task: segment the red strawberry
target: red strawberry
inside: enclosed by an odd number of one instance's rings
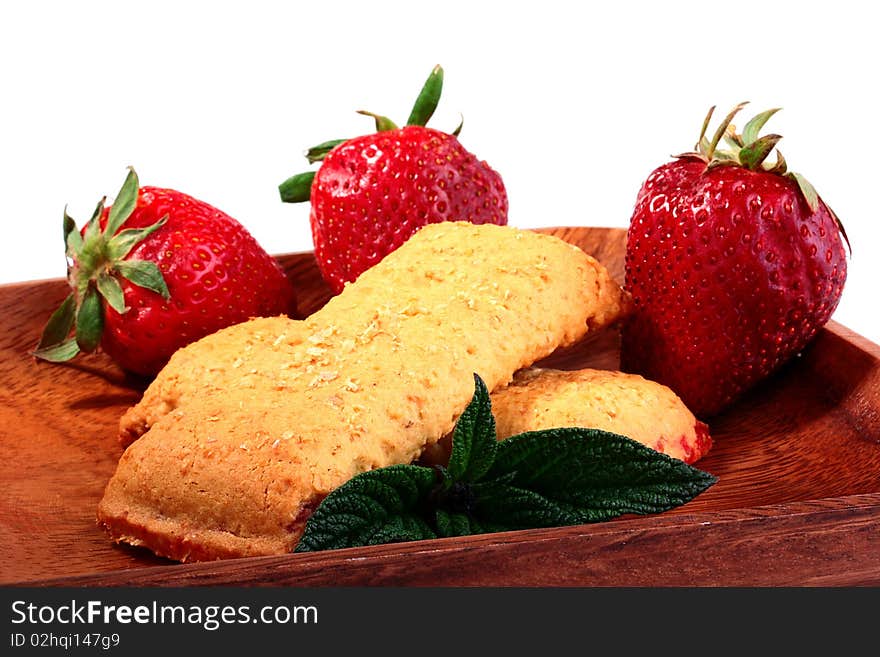
[[[707,116],[696,150],[656,169],[640,189],[628,233],[626,257],[626,287],[633,296],[636,311],[623,330],[621,367],[665,384],[674,389],[697,416],[707,417],[718,412],[801,350],[830,318],[839,301],[847,274],[846,255],[841,236],[847,238],[837,217],[802,176],[786,172],[786,163],[777,151],[775,165],[763,163],[781,137],[777,135],[757,136],[775,110],[766,111],[748,122],[740,136],[730,124],[742,104],[727,116],[710,142],[705,135],[712,112]],[[731,147],[727,152],[717,149],[722,136]]]
[[[442,69],[438,66],[433,70],[416,102],[406,126],[400,129],[387,118],[364,112],[375,118],[377,133],[352,139],[325,142],[306,153],[310,162],[323,161],[318,171],[294,176],[280,185],[281,198],[286,202],[311,201],[310,220],[317,262],[325,280],[335,293],[404,242],[422,225],[450,220],[457,220],[505,225],[507,221],[508,202],[501,176],[462,147],[457,138],[460,127],[452,135],[424,127],[436,107],[442,87]]]
[[[64,212],[65,247],[69,261],[68,279],[73,291],[49,320],[34,356],[54,362],[70,360],[80,351],[91,352],[100,347],[126,371],[144,375],[155,375],[177,349],[208,334],[251,317],[284,314],[293,310],[294,291],[284,272],[238,221],[202,201],[174,190],[139,186],[136,174],[131,169],[112,207],[106,209],[102,199],[87,226],[77,232],[74,221]]]

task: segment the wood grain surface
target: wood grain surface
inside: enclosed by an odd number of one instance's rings
[[[181,565],[158,558],[145,550],[112,544],[95,522],[95,508],[122,452],[115,435],[120,415],[138,400],[147,382],[124,374],[103,355],[84,356],[65,366],[36,362],[30,355],[47,317],[67,293],[65,281],[51,280],[0,286],[0,377],[0,483],[0,584],[81,585],[261,585],[560,586],[879,585],[880,577],[880,348],[832,321],[800,355],[723,414],[709,420],[715,447],[697,466],[720,477],[716,485],[685,506],[660,515],[624,518],[594,525],[506,533],[318,553]],[[617,229],[546,228],[599,258],[622,282],[625,231]],[[610,329],[549,357],[543,364],[565,368],[618,366],[618,334]],[[299,292],[299,314],[308,315],[330,298],[309,253],[279,256]]]

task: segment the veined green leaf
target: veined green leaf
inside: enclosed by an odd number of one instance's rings
[[[443,537],[454,537],[471,535],[484,533],[484,528],[478,521],[467,513],[459,512],[453,512],[443,509],[437,509],[435,517],[435,521],[438,536]]]
[[[309,518],[304,533],[295,550],[301,552],[432,538],[437,536],[424,518],[421,506],[428,497],[436,482],[435,472],[430,468],[412,465],[396,465],[361,473],[330,493]]]
[[[509,531],[523,529],[565,526],[603,519],[586,513],[579,506],[546,497],[537,492],[501,482],[490,482],[477,485],[477,494],[479,501],[475,514],[495,531]]]
[[[491,467],[498,447],[494,418],[491,411],[491,403],[488,390],[483,380],[475,374],[475,392],[470,402],[456,423],[453,434],[451,455],[448,466],[448,475],[452,480],[460,482],[477,482]]]
[[[396,465],[359,474],[329,494],[310,517],[296,552],[499,531],[578,524],[609,519],[627,513],[657,513],[683,504],[713,484],[715,477],[623,436],[594,429],[568,428],[529,432],[496,443],[494,424],[485,383],[475,374],[475,393],[468,407],[460,417],[453,435],[453,457],[448,468],[431,469],[412,465]],[[483,444],[491,439],[496,449],[487,450]]]
[[[716,482],[715,477],[681,461],[658,452],[624,436],[594,429],[563,428],[523,433],[500,442],[495,462],[486,479],[514,473],[509,485],[536,493],[568,513],[576,513],[582,522],[592,522],[609,518],[625,513],[658,513],[685,503]]]

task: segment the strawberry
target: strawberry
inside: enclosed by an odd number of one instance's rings
[[[284,314],[293,310],[294,290],[277,262],[265,252],[240,223],[214,207],[176,190],[140,186],[135,171],[131,169],[112,207],[106,208],[101,200],[87,225],[79,232],[73,220],[64,212],[64,233],[71,293],[49,320],[34,355],[52,362],[68,361],[81,351],[92,352],[100,348],[126,371],[147,376],[156,374],[176,349],[224,327],[257,316]]]
[[[360,112],[375,118],[376,133],[352,139],[325,142],[307,151],[308,162],[321,162],[319,170],[293,176],[278,187],[284,202],[311,201],[310,221],[316,257],[322,276],[335,293],[404,242],[422,225],[450,220],[460,220],[503,225],[507,223],[508,199],[500,175],[465,149],[458,140],[461,125],[451,135],[425,126],[436,108],[442,88],[443,72],[439,66],[434,68],[416,102],[406,125],[401,129],[388,118],[367,112]]]
[[[695,152],[686,153],[653,171],[640,189],[628,231],[625,286],[632,295],[636,311],[622,330],[621,367],[672,387],[697,416],[713,416],[804,348],[831,316],[839,301],[848,271],[843,239],[848,241],[839,220],[802,175],[788,172],[785,161],[777,150],[774,164],[764,162],[782,137],[774,134],[758,136],[765,123],[777,110],[768,110],[750,120],[739,135],[731,123],[743,102],[726,117],[710,141],[705,134],[713,111],[707,116]],[[722,137],[731,149],[718,149]]]

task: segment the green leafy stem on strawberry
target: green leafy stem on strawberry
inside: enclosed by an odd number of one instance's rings
[[[776,149],[780,135],[759,133],[778,109],[765,110],[747,122],[739,134],[731,122],[747,103],[740,103],[724,118],[711,137],[706,136],[714,108],[707,113],[695,148],[656,168],[643,183],[636,200],[627,235],[625,288],[632,294],[634,310],[622,329],[621,367],[672,388],[698,418],[715,416],[802,350],[830,318],[840,300],[847,273],[846,246],[850,246],[841,222],[804,176],[789,171],[785,159]],[[775,162],[766,160],[776,150]]]
[[[436,110],[442,91],[444,73],[442,67],[438,65],[432,69],[415,102],[406,123],[407,126],[425,126]],[[313,170],[289,177],[278,186],[282,202],[293,203],[304,202],[310,199],[311,188],[316,174]],[[322,161],[331,150],[350,139],[332,139],[307,149],[306,154],[307,161],[312,164]],[[385,132],[398,129],[398,125],[388,117],[360,109],[357,113],[374,118],[376,132]],[[460,133],[464,122],[460,122],[458,127],[451,134],[457,137]]]
[[[427,125],[437,107],[443,87],[443,70],[439,64],[433,68],[415,102],[405,125]],[[284,203],[301,203],[309,200],[315,175],[313,170],[291,176],[277,187]],[[306,158],[311,165],[322,160],[338,145],[345,143],[349,139],[330,139],[306,150]],[[373,117],[376,124],[376,132],[386,132],[397,129],[397,124],[387,117],[364,110],[358,110],[358,114]],[[457,137],[461,129],[461,123],[453,134]]]
[[[310,202],[309,217],[316,261],[323,279],[335,293],[398,247],[424,225],[446,221],[466,221],[476,224],[491,223],[505,226],[507,222],[508,200],[501,176],[462,145],[458,138],[462,124],[451,134],[425,126],[437,107],[443,84],[443,69],[436,65],[425,82],[403,128],[386,116],[360,111],[375,120],[375,132],[348,139],[326,141],[309,149],[305,154],[310,164],[321,163],[316,170],[291,176],[278,187],[283,202]]]
[[[694,151],[681,154],[679,158],[695,157],[704,160],[707,164],[707,170],[725,166],[739,166],[752,171],[763,171],[788,177],[795,181],[810,209],[814,212],[818,209],[820,200],[816,189],[802,174],[790,171],[785,160],[777,146],[783,136],[776,134],[759,135],[767,121],[781,109],[772,108],[755,115],[745,124],[742,133],[737,133],[732,123],[735,117],[749,102],[745,101],[738,104],[724,117],[710,140],[706,134],[716,107],[710,107],[702,125],[701,132]],[[826,205],[851,251],[851,246],[842,222],[833,210]],[[769,156],[775,150],[775,162],[771,164],[766,161]],[[723,149],[719,148],[722,138],[729,148]]]
[[[120,315],[127,311],[122,288],[117,277],[122,277],[135,285],[153,291],[168,300],[169,292],[163,276],[156,263],[148,260],[126,260],[127,256],[136,245],[167,222],[167,214],[148,227],[120,230],[136,207],[139,188],[138,176],[132,167],[129,172],[109,212],[105,212],[106,196],[99,202],[84,230],[78,231],[74,220],[64,210],[63,225],[65,251],[68,262],[68,276],[73,290],[50,318],[33,355],[41,359],[53,362],[63,362],[71,359],[81,351],[92,352],[98,347],[103,333],[104,321],[101,298]],[[68,337],[73,329],[76,335]],[[102,218],[106,219],[102,228]]]
[[[157,373],[177,349],[218,330],[253,317],[291,313],[295,306],[295,290],[278,262],[265,251],[240,222],[209,204],[171,188],[140,187],[136,172],[131,168],[112,206],[108,208],[103,198],[81,232],[65,209],[64,235],[70,293],[50,318],[33,355],[51,362],[69,361],[79,353],[101,350],[125,371],[146,377]]]

